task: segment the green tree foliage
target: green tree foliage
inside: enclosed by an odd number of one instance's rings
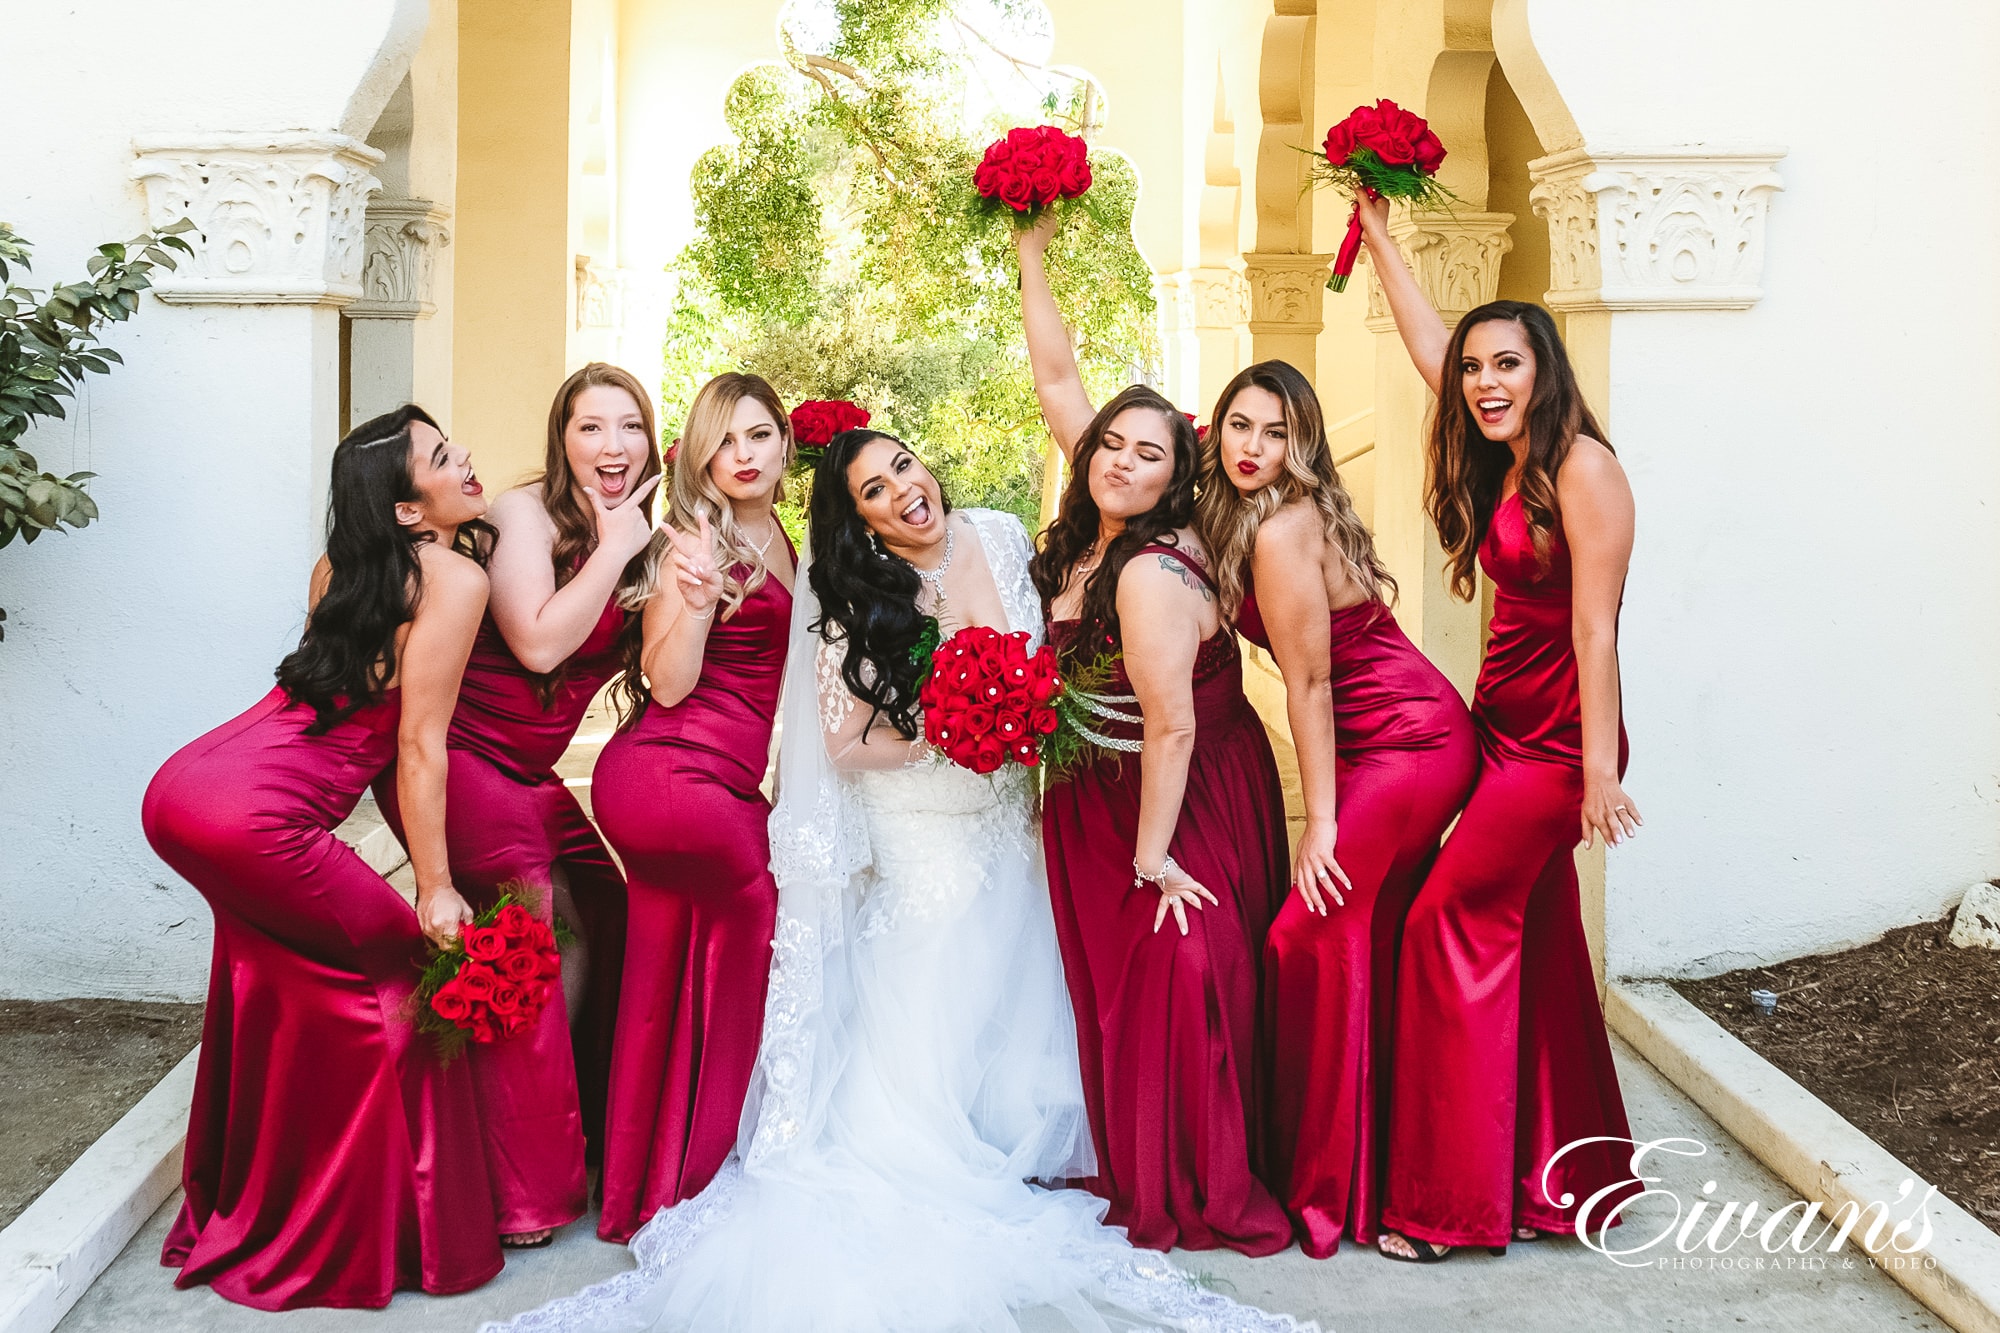
[[[733,86],[724,111],[736,141],[703,155],[692,176],[697,235],[677,262],[680,297],[668,330],[663,392],[670,422],[679,419],[706,377],[733,366],[765,375],[786,400],[847,398],[871,410],[876,424],[914,442],[941,477],[955,503],[1008,509],[1036,525],[1046,440],[1027,367],[1009,225],[976,210],[971,174],[986,144],[1012,124],[1054,122],[1088,135],[1097,120],[1094,88],[1033,70],[1052,91],[1027,106],[973,120],[969,91],[981,74],[967,50],[994,50],[968,21],[975,0],[836,0],[814,16],[825,24],[817,38],[789,30],[785,64],[753,68]],[[1097,150],[1092,191],[1070,206],[1049,257],[1052,282],[1074,332],[1086,384],[1099,399],[1156,370],[1158,355],[1150,274],[1131,237],[1137,178],[1123,158]],[[989,3],[976,9],[982,23],[1034,12],[1016,1]],[[1012,73],[1023,62],[995,55]]]
[[[193,227],[186,219],[157,232],[145,233],[124,244],[103,244],[87,263],[89,281],[55,286],[45,294],[12,283],[13,269],[28,271],[31,245],[8,224],[0,222],[0,342],[0,548],[17,537],[32,543],[43,531],[83,527],[99,515],[85,488],[92,473],[80,472],[61,477],[43,471],[18,442],[37,419],[66,417],[62,399],[70,398],[87,373],[104,374],[123,359],[99,340],[105,323],[128,320],[138,309],[140,293],[150,288],[152,271],[177,266],[173,252],[193,253],[182,235]]]

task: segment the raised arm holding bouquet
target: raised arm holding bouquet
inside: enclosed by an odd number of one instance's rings
[[[1403,199],[1420,208],[1438,208],[1456,197],[1435,178],[1447,151],[1424,119],[1383,98],[1372,106],[1360,106],[1328,131],[1314,173],[1317,180],[1335,186],[1357,200],[1362,194],[1372,198]],[[1344,291],[1362,245],[1361,222],[1358,210],[1353,211],[1326,287],[1335,292]]]

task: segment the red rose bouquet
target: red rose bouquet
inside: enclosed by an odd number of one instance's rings
[[[541,898],[528,885],[517,882],[504,886],[499,898],[444,948],[434,946],[415,990],[416,1027],[433,1035],[446,1061],[462,1051],[468,1041],[489,1043],[527,1031],[539,1018],[561,976],[557,930],[537,919],[529,905]]]
[[[1318,179],[1337,186],[1358,199],[1360,193],[1406,200],[1418,207],[1440,207],[1456,196],[1434,178],[1447,153],[1425,120],[1383,98],[1372,106],[1361,106],[1328,131],[1315,172]],[[1326,286],[1337,293],[1344,290],[1361,247],[1358,201]]]
[[[1022,225],[1032,224],[1046,208],[1060,200],[1077,199],[1091,189],[1092,177],[1086,141],[1053,126],[1016,128],[989,146],[974,173],[973,183],[986,211],[1009,210]]]
[[[867,426],[872,416],[867,410],[848,400],[807,400],[798,404],[789,415],[799,460],[809,465],[814,463],[832,438],[843,431]]]
[[[1098,693],[1110,678],[1113,658],[1106,657],[1066,679],[1058,668],[1056,651],[1048,644],[1029,652],[1030,636],[1024,632],[1003,633],[984,626],[960,630],[933,650],[930,673],[919,691],[927,741],[954,763],[978,773],[993,773],[1010,761],[1029,768],[1046,767],[1058,773],[1076,762],[1090,742],[1105,749],[1136,750],[1139,743],[1097,735],[1085,722],[1093,715],[1137,724],[1138,716],[1107,708],[1107,704],[1135,702],[1131,697]]]

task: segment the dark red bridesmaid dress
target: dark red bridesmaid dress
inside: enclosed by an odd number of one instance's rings
[[[1505,1245],[1517,1225],[1555,1232],[1571,1225],[1575,1205],[1626,1179],[1630,1147],[1599,1143],[1564,1155],[1544,1187],[1543,1169],[1557,1149],[1591,1136],[1627,1137],[1629,1131],[1581,918],[1573,851],[1579,841],[1583,786],[1580,695],[1572,638],[1570,560],[1560,530],[1554,536],[1550,568],[1541,574],[1517,494],[1501,501],[1479,552],[1480,565],[1496,588],[1488,642],[1472,709],[1481,752],[1475,790],[1408,914],[1400,964],[1394,1086],[1383,1226],[1438,1244]],[[1612,1193],[1594,1209],[1595,1216],[1636,1188]],[[1627,748],[1621,725],[1620,773]]]
[[[276,688],[257,706],[178,751],[155,775],[144,797],[142,824],[154,850],[204,896],[215,914],[212,969],[183,1170],[185,1202],[161,1254],[183,1288],[205,1283],[229,1300],[270,1312],[311,1306],[381,1308],[402,1288],[454,1294],[481,1285],[502,1268],[488,1177],[470,1072],[462,1062],[445,1067],[429,1039],[416,1036],[407,1007],[424,948],[416,916],[406,901],[332,832],[396,751],[399,699],[394,690],[317,737],[304,734],[314,714]]]
[[[1171,918],[1154,933],[1159,893],[1150,885],[1134,885],[1133,860],[1140,801],[1140,758],[1106,753],[1046,791],[1043,808],[1045,851],[1058,938],[1077,1023],[1083,1083],[1099,1158],[1099,1176],[1087,1185],[1110,1202],[1107,1223],[1127,1228],[1132,1244],[1156,1249],[1229,1247],[1250,1255],[1273,1254],[1292,1243],[1291,1222],[1255,1171],[1262,1150],[1255,1035],[1259,987],[1259,949],[1286,887],[1287,846],[1281,785],[1268,738],[1243,692],[1241,661],[1233,634],[1224,629],[1200,646],[1193,681],[1197,729],[1181,816],[1169,850],[1175,861],[1221,901],[1188,914],[1189,934],[1182,936]],[[1076,631],[1076,621],[1050,627],[1059,649]],[[1106,733],[1136,738],[1139,728],[1111,723]],[[1146,547],[1172,555],[1207,578],[1182,550]],[[1108,690],[1131,693],[1121,665]]]
[[[1473,780],[1478,755],[1470,716],[1456,689],[1407,638],[1387,606],[1372,599],[1331,613],[1331,681],[1336,739],[1337,859],[1353,882],[1342,906],[1327,896],[1328,915],[1315,915],[1296,892],[1289,893],[1265,941],[1263,1042],[1269,1086],[1266,1172],[1295,1223],[1303,1251],[1317,1259],[1333,1255],[1343,1234],[1367,1244],[1376,1240],[1395,1006],[1395,967],[1404,916]],[[1238,613],[1238,631],[1267,650],[1269,639],[1251,589]]]
[[[609,1093],[600,1237],[625,1242],[655,1213],[702,1191],[734,1146],[759,1043],[778,893],[769,868],[768,803],[761,792],[785,664],[792,597],[776,577],[768,577],[730,619],[718,619],[708,633],[701,674],[691,693],[671,708],[649,702],[639,719],[605,745],[593,777],[594,810],[628,870],[630,905],[626,963]]]
[[[497,1043],[469,1047],[467,1055],[478,1095],[501,1232],[511,1234],[562,1226],[586,1211],[586,1141],[601,1132],[603,1097],[624,947],[625,888],[622,876],[578,801],[554,770],[595,694],[623,667],[617,641],[626,614],[609,601],[589,637],[555,674],[540,678],[520,664],[488,613],[476,637],[448,735],[447,836],[454,884],[476,911],[491,903],[500,885],[518,879],[546,889],[560,863],[588,940],[590,977],[584,1012],[573,1025],[563,995],[557,990],[534,1029]],[[392,769],[376,783],[377,802],[399,837],[402,832]],[[546,706],[537,686],[554,690]],[[553,909],[545,894],[544,920]]]

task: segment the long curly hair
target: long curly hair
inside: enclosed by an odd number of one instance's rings
[[[877,439],[909,447],[888,433],[863,428],[841,432],[830,439],[815,469],[808,512],[811,556],[808,581],[821,606],[821,616],[810,628],[827,641],[847,644],[841,674],[849,690],[871,708],[870,723],[882,716],[907,740],[918,735],[917,696],[925,665],[912,658],[926,621],[915,605],[922,583],[913,565],[881,550],[857,507],[847,482],[848,469],[860,451]],[[940,481],[940,493],[947,516],[951,508]]]
[[[595,524],[588,504],[577,496],[576,476],[568,461],[564,437],[579,396],[590,387],[607,386],[625,390],[635,401],[650,444],[639,475],[628,482],[627,494],[635,494],[641,485],[662,471],[657,425],[650,397],[635,376],[620,367],[593,361],[569,376],[557,390],[547,418],[543,472],[528,483],[540,486],[542,506],[556,529],[550,555],[558,590],[573,578],[596,545]],[[623,603],[625,592],[645,579],[651,547],[628,562],[613,598]],[[536,693],[544,709],[550,706],[566,674],[566,667],[535,676]]]
[[[737,408],[744,399],[754,399],[768,410],[785,445],[780,470],[790,467],[797,449],[789,417],[774,388],[759,375],[727,372],[712,378],[697,392],[681,435],[679,456],[669,481],[670,495],[667,520],[671,526],[689,534],[698,533],[700,516],[707,514],[713,536],[721,548],[724,583],[718,614],[730,613],[766,583],[769,573],[764,555],[738,530],[734,508],[709,475],[709,464],[721,447]],[[644,638],[640,612],[668,578],[664,568],[672,550],[669,532],[664,528],[655,533],[641,559],[640,576],[622,582],[616,596],[621,607],[631,613],[619,639],[625,669],[617,699],[621,730],[635,723],[650,697],[642,669]],[[784,499],[782,481],[773,499]]]
[[[413,423],[441,427],[423,408],[410,403],[358,425],[339,442],[332,456],[326,549],[330,575],[319,601],[309,615],[299,645],[276,667],[276,681],[294,701],[310,706],[316,715],[305,734],[320,735],[380,697],[398,669],[397,637],[400,627],[413,619],[423,589],[417,545],[434,539],[432,533],[415,531],[395,521],[395,505],[419,500],[410,463]],[[483,563],[494,531],[481,519],[460,526],[456,547]]]
[[[1129,409],[1148,409],[1160,414],[1172,439],[1173,471],[1165,491],[1152,509],[1131,519],[1101,553],[1095,569],[1085,577],[1077,634],[1070,639],[1070,656],[1093,656],[1102,645],[1121,642],[1116,598],[1120,574],[1133,555],[1150,543],[1177,544],[1172,531],[1190,524],[1195,517],[1199,446],[1193,425],[1167,398],[1148,386],[1132,385],[1106,403],[1080,435],[1057,515],[1041,536],[1038,551],[1030,561],[1030,573],[1041,599],[1044,618],[1071,578],[1076,565],[1099,537],[1100,510],[1088,487],[1091,464],[1112,421]]]
[[[1529,451],[1517,486],[1540,571],[1547,573],[1560,512],[1556,478],[1579,434],[1611,446],[1586,403],[1564,345],[1548,312],[1532,303],[1501,299],[1472,309],[1455,327],[1443,358],[1444,391],[1440,396],[1429,440],[1426,506],[1447,557],[1451,590],[1461,600],[1471,600],[1477,590],[1477,554],[1499,505],[1504,481],[1515,460],[1508,444],[1485,438],[1459,382],[1468,333],[1480,324],[1497,321],[1513,322],[1522,329],[1535,361],[1534,389],[1525,415]]]
[[[1197,526],[1208,549],[1225,616],[1233,619],[1241,606],[1257,534],[1265,521],[1294,498],[1308,498],[1319,515],[1327,538],[1341,556],[1349,573],[1370,599],[1394,603],[1398,585],[1376,552],[1372,535],[1359,517],[1335,466],[1317,394],[1304,374],[1288,363],[1270,359],[1244,368],[1224,387],[1217,401],[1203,455],[1197,507]],[[1286,427],[1286,457],[1282,471],[1272,483],[1246,496],[1225,473],[1220,444],[1222,425],[1236,397],[1249,387],[1263,388],[1281,400]]]

